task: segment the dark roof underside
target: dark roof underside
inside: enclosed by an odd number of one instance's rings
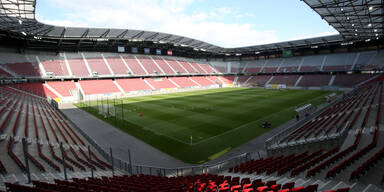
[[[197,51],[211,52],[216,54],[235,53],[248,53],[275,50],[292,49],[304,47],[310,47],[320,45],[350,41],[362,41],[375,38],[381,38],[383,34],[383,0],[356,0],[352,1],[342,0],[303,0],[309,6],[338,31],[340,35],[327,36],[321,37],[269,44],[234,48],[225,48],[214,45],[198,40],[186,37],[164,33],[139,30],[123,29],[95,28],[82,28],[55,26],[41,23],[35,20],[35,10],[36,0],[0,0],[0,30],[14,33],[22,35],[28,38],[41,39],[54,39],[61,41],[78,40],[111,41],[115,42],[121,40],[133,42],[151,42],[161,44],[168,44],[177,47],[190,47]]]

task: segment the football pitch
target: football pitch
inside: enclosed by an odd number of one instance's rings
[[[304,90],[273,90],[249,88],[221,88],[193,91],[136,97],[120,99],[88,102],[77,104],[77,106],[133,136],[187,163],[202,163],[216,158],[234,148],[258,136],[295,117],[295,107],[310,103],[314,105],[318,105],[324,102],[324,96],[331,93],[326,91]],[[115,115],[106,118],[98,112],[101,105],[108,106],[108,112]],[[272,124],[272,128],[262,128],[261,123],[268,121]]]

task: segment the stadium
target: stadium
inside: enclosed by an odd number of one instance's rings
[[[122,28],[65,26],[49,24],[39,21],[36,6],[40,0],[0,0],[0,148],[0,192],[131,192],[151,191],[168,192],[172,191],[205,192],[375,192],[384,190],[384,141],[382,103],[384,88],[384,45],[383,41],[384,0],[304,0],[298,2],[309,9],[335,30],[337,34],[230,48],[183,35],[146,30]],[[297,32],[303,30],[290,26]]]

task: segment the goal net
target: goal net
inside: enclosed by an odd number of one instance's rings
[[[98,113],[104,117],[104,118],[113,117],[115,116],[115,106],[113,105],[107,104],[104,104],[96,106],[98,107]]]

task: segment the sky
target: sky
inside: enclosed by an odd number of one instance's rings
[[[338,32],[300,0],[37,0],[36,13],[37,20],[47,24],[75,27],[90,27],[136,29],[168,33],[196,39],[227,48],[257,45],[315,37],[338,34]]]

